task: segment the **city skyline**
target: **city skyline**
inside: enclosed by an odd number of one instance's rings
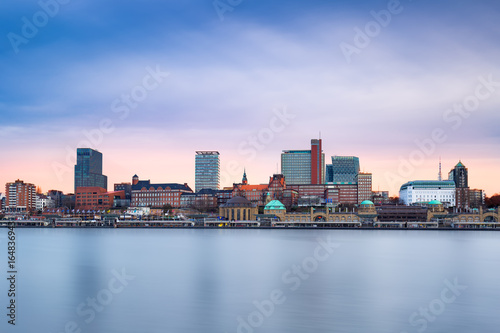
[[[468,168],[471,188],[482,188],[491,196],[499,191],[500,183],[491,176],[500,173],[500,154],[499,107],[500,77],[497,17],[500,9],[497,2],[444,1],[439,3],[419,1],[368,1],[327,3],[316,0],[304,4],[298,1],[244,2],[221,14],[210,2],[156,3],[115,5],[96,2],[60,4],[57,12],[27,38],[23,26],[44,9],[36,2],[4,5],[1,12],[0,72],[4,74],[0,86],[1,185],[19,179],[41,186],[44,191],[55,189],[72,192],[76,149],[85,141],[105,155],[103,170],[110,184],[128,181],[136,173],[155,182],[187,182],[194,188],[193,151],[216,150],[221,153],[221,188],[239,181],[245,167],[251,184],[265,183],[276,170],[283,149],[310,149],[308,140],[321,134],[326,161],[332,155],[357,156],[362,160],[361,171],[373,173],[373,189],[388,190],[395,196],[406,181],[437,178],[438,162],[442,156],[443,171],[448,173],[461,159]],[[20,36],[19,43],[13,42],[13,34]]]

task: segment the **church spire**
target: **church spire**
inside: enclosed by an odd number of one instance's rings
[[[246,172],[246,169],[244,169],[244,172],[242,180],[242,184],[247,185],[245,184],[249,184],[248,183]]]

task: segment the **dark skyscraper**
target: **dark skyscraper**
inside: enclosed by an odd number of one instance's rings
[[[468,170],[460,160],[459,162],[449,173],[449,180],[453,180],[455,182],[456,188],[465,188],[469,187],[468,184]]]
[[[75,166],[75,194],[78,187],[100,187],[107,190],[107,176],[102,174],[102,153],[89,148],[77,148],[77,163]]]
[[[468,209],[470,205],[469,200],[469,196],[468,175],[468,170],[460,160],[459,162],[449,173],[449,180],[454,181],[456,188],[456,207],[462,209]]]

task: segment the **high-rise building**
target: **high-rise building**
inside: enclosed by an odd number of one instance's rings
[[[468,184],[468,170],[460,160],[459,162],[449,173],[449,180],[450,180],[454,181],[457,188],[465,188],[469,187]]]
[[[454,182],[456,187],[456,207],[460,209],[468,209],[470,206],[470,198],[468,182],[468,170],[460,160],[457,165],[449,172],[448,176],[449,180]]]
[[[102,174],[103,164],[103,160],[102,155],[99,151],[88,148],[77,148],[77,163],[75,166],[75,193],[77,192],[77,188],[82,187],[100,187],[107,190],[107,176]]]
[[[16,180],[15,182],[6,184],[6,200],[5,207],[6,211],[12,212],[16,212],[25,213],[36,209],[36,189],[35,185],[29,183],[25,183],[20,180]]]
[[[199,192],[203,189],[219,190],[220,184],[220,167],[219,152],[215,151],[197,151],[195,159],[195,192]]]
[[[354,156],[332,156],[332,165],[327,167],[331,170],[329,174],[330,179],[326,179],[328,183],[339,184],[356,184],[358,175],[360,171],[360,167],[359,158]]]
[[[357,196],[358,204],[366,200],[371,200],[372,198],[372,174],[370,173],[359,173],[357,178],[357,182],[358,194]]]
[[[284,150],[281,155],[281,174],[285,175],[285,180],[287,184],[299,185],[320,184],[325,184],[325,163],[324,154],[322,150],[322,139],[311,139],[311,150]]]
[[[311,184],[325,184],[325,157],[322,148],[322,139],[312,139],[311,142]]]
[[[292,185],[306,185],[311,184],[311,150],[284,150],[281,155],[281,174],[283,174],[285,178],[286,183]]]

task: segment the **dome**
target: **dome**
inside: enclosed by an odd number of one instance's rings
[[[226,202],[226,204],[224,204],[224,207],[253,207],[253,205],[250,201],[245,198],[240,196],[236,196]]]
[[[440,201],[436,200],[431,200],[433,201],[429,202],[429,205],[442,205],[442,203]]]
[[[363,201],[360,205],[374,205],[374,204],[373,202],[369,200],[367,200]]]
[[[285,206],[278,200],[272,200],[265,206],[264,210],[286,210]]]

